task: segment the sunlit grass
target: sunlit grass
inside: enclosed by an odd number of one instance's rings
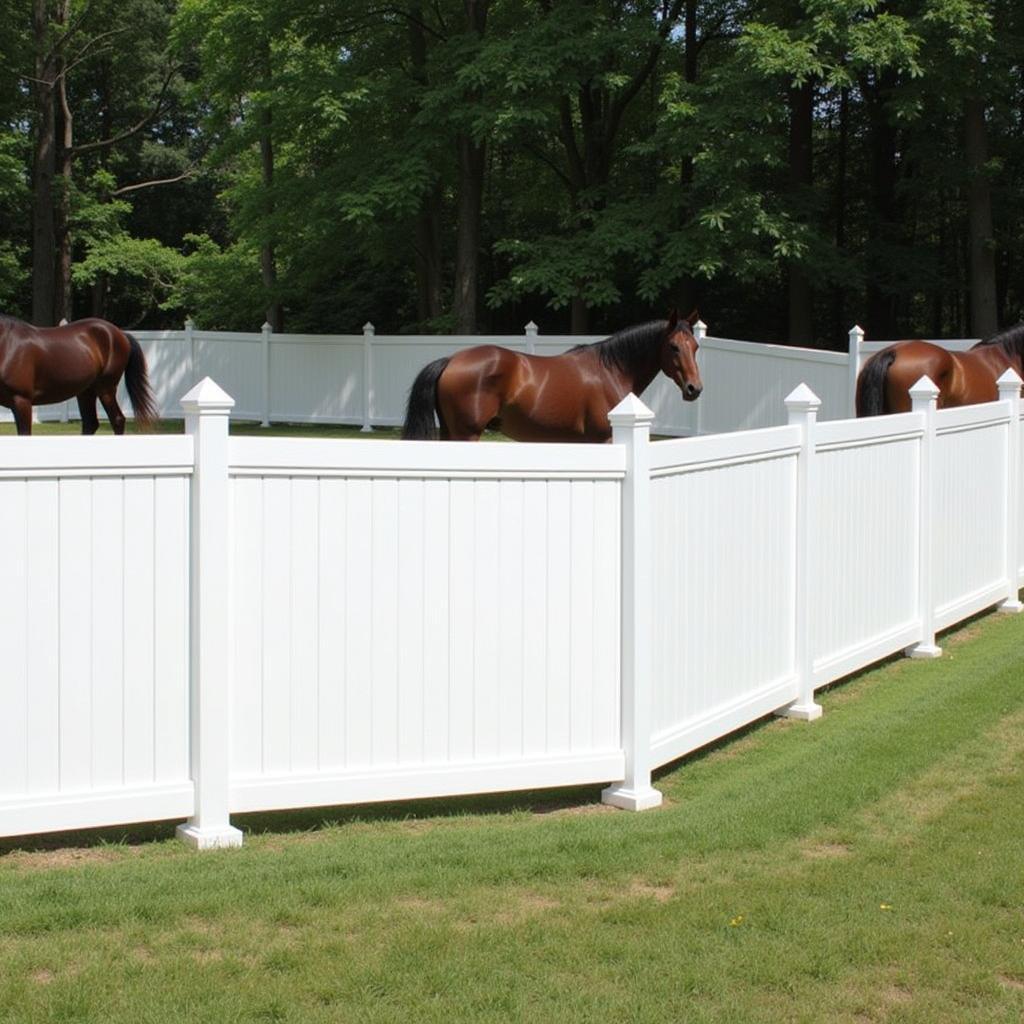
[[[1024,1011],[1024,860],[1020,821],[1024,800],[1024,618],[992,615],[943,640],[945,656],[934,662],[895,661],[820,695],[826,714],[815,724],[769,719],[659,775],[666,806],[639,815],[602,808],[597,789],[242,817],[247,843],[242,850],[197,854],[172,840],[171,825],[32,843],[0,846],[0,1019],[6,1022],[302,1021],[836,1022],[1019,1022]]]

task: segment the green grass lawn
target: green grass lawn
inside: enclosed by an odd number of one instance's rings
[[[821,694],[826,715],[814,724],[772,718],[660,774],[666,806],[640,815],[603,808],[596,789],[240,818],[248,836],[242,850],[196,853],[173,840],[171,825],[0,845],[0,1020],[7,1022],[376,1022],[415,1021],[724,1022],[1014,1022],[1024,1017],[1024,619],[991,614],[944,638],[945,656],[933,662],[897,660]]]

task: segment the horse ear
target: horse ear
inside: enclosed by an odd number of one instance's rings
[[[676,327],[679,319],[678,309],[673,308],[668,317],[668,330],[671,331]]]
[[[686,319],[689,324],[691,328],[694,327],[700,318],[699,315],[699,311],[696,306]]]

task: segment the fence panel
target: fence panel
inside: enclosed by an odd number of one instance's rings
[[[0,534],[17,540],[7,546],[0,600],[0,650],[4,650],[5,670],[0,679],[0,834],[7,835],[190,814],[193,799],[188,760],[188,507],[192,449],[188,437],[0,439]]]
[[[654,632],[654,686],[652,714],[654,765],[664,763],[795,699],[794,620],[796,461],[800,437],[796,428],[782,427],[723,437],[657,442],[652,453]]]
[[[1002,402],[986,404],[938,411],[936,418],[935,489],[933,540],[933,566],[935,625],[938,630],[992,604],[1005,594],[1005,539],[1008,425],[1006,407]]]
[[[621,450],[596,446],[451,446],[423,443],[325,445],[312,440],[236,439],[232,442],[234,527],[233,808],[243,810],[595,781],[620,777],[618,618],[619,503],[623,466]]]
[[[823,684],[910,644],[917,636],[918,553],[920,452],[924,423],[921,413],[822,424],[816,428],[815,481],[809,526],[811,531],[810,630],[815,684]]]
[[[363,414],[362,365],[362,336],[330,338],[294,335],[270,335],[270,418],[279,422],[361,423]]]
[[[702,373],[705,389],[699,401],[700,433],[711,433],[768,427],[784,423],[786,419],[784,398],[801,383],[806,383],[822,402],[819,418],[838,419],[848,416],[848,358],[846,354],[755,343],[708,337],[701,344]]]

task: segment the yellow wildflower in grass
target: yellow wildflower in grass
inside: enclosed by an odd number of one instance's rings
[[[884,902],[880,904],[880,909],[888,911],[892,909],[892,905]]]
[[[738,915],[729,921],[731,927],[737,927],[742,924],[743,920],[744,920],[743,915]]]

